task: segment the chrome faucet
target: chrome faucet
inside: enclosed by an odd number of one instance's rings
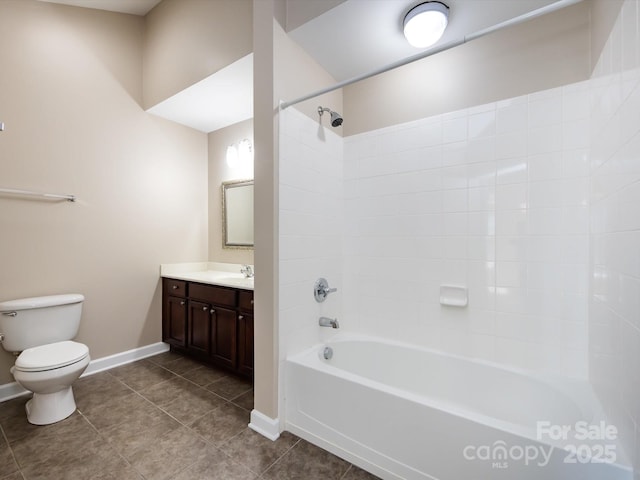
[[[245,278],[250,278],[254,276],[254,272],[252,266],[250,265],[242,265],[240,272],[244,275]]]
[[[315,300],[319,303],[324,302],[329,293],[337,292],[337,288],[329,288],[328,281],[324,278],[319,278],[314,285],[314,296]]]
[[[319,326],[326,327],[330,327],[335,329],[339,328],[339,323],[337,317],[336,319],[332,319],[327,317],[320,317],[319,320]]]

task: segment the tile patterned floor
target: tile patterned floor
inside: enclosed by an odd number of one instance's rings
[[[64,421],[48,426],[35,426],[28,424],[24,411],[25,397],[0,403],[0,480],[252,480],[256,479],[283,480],[370,480],[378,478],[287,432],[274,443],[249,429],[247,425],[253,404],[253,390],[248,382],[169,351],[153,357],[78,380],[74,387],[78,411]]]

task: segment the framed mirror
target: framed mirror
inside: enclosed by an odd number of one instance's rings
[[[253,180],[243,180],[239,181],[222,182],[222,195],[223,245],[224,248],[241,248],[252,249],[254,244],[253,211],[254,185]]]

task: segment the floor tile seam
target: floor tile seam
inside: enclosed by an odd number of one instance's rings
[[[344,480],[349,472],[352,470],[353,466],[353,464],[350,464],[346,471],[344,473],[340,478],[339,480]]]
[[[183,372],[184,374],[201,367],[196,367],[186,371],[182,372],[179,373],[172,370],[166,366],[164,365],[154,363],[154,365],[155,365],[175,375],[182,377]],[[178,359],[167,363],[173,363],[180,360],[181,359]],[[187,357],[183,357],[181,358],[185,358]],[[200,365],[203,366],[205,365]]]
[[[253,389],[253,384],[249,389],[245,391],[230,399],[229,401],[232,402],[237,399],[241,396],[245,395],[246,394]]]
[[[297,439],[291,447],[290,447],[280,456],[273,462],[261,473],[259,478],[264,478],[263,476],[271,469],[297,445],[299,444],[301,439],[299,438]]]
[[[226,459],[237,465],[245,468],[253,474],[256,473],[247,466],[240,462],[236,460],[228,454],[212,443],[201,437],[203,441],[207,444],[207,446],[213,448],[222,454],[223,454]],[[192,463],[186,467],[177,472],[172,476],[170,480],[174,478],[200,461],[204,460],[202,458],[196,460]]]
[[[114,453],[118,456],[129,466],[135,470],[140,476],[144,478],[143,476],[129,461],[119,450],[120,449],[115,448],[112,444],[97,427],[93,425],[87,417],[79,411],[78,412],[85,420],[94,429],[97,434],[111,450]]]
[[[187,427],[200,419],[204,416],[209,414],[214,411],[218,409],[221,405],[216,406],[207,411],[200,416],[188,423],[185,423],[169,412],[167,409],[168,408],[175,403],[180,401],[182,399],[178,398],[163,406],[164,407],[156,406],[166,414],[176,421],[181,425]]]
[[[173,403],[174,402],[169,402],[171,403],[163,407],[153,404],[164,413],[177,422],[181,426],[188,428],[191,431],[196,434],[204,440],[206,440],[190,426],[212,412],[220,408],[224,404],[221,404],[208,411],[190,422],[191,423],[184,423],[177,418],[166,410],[165,411],[165,407]]]
[[[12,458],[15,464],[18,469],[17,471],[22,475],[22,470],[19,462],[18,462],[13,449],[10,442],[9,443],[8,438],[6,435],[2,426],[0,426],[0,432],[6,443],[7,448],[8,448]],[[17,472],[12,473],[8,475],[12,475],[16,473]]]
[[[107,373],[112,376],[112,377],[123,385],[130,390],[136,393],[138,393],[138,391],[129,385],[124,382],[124,381],[112,374],[111,374],[109,370],[107,370],[106,373]]]
[[[215,392],[208,390],[202,386],[199,386],[199,388],[200,388],[206,392],[215,396],[227,403],[230,403],[230,400],[229,400]]]
[[[206,388],[215,383],[217,383],[226,378],[232,376],[226,372],[227,371],[220,371],[223,372],[223,376],[203,386],[203,388]]]
[[[142,395],[137,391],[128,386],[127,386],[132,392],[154,407],[159,409],[166,413],[163,409]],[[101,434],[101,429],[94,425],[85,414],[79,409],[77,409],[78,412],[91,426],[97,432],[104,438],[106,438]],[[129,421],[125,419],[118,423],[108,425],[105,429],[119,426],[124,424]]]
[[[214,447],[218,449],[221,452],[229,459],[234,463],[242,466],[248,470],[255,475],[259,476],[261,474],[256,472],[252,469],[252,468],[240,461],[235,459],[232,455],[223,450],[222,449],[222,448],[214,445]],[[233,438],[237,437],[239,435],[245,431],[243,430],[237,434],[232,437]],[[227,442],[226,442],[222,445],[226,445]],[[229,441],[231,440],[230,438]]]
[[[238,397],[247,393],[254,387],[252,385],[252,387],[238,395],[235,396],[231,398],[228,398],[224,397],[220,394],[214,391],[206,389],[211,393],[213,393],[229,402],[238,398]]]
[[[197,384],[197,383],[185,377],[181,374],[177,374],[179,377],[197,386],[206,390],[206,387],[222,379],[227,377],[228,375],[225,373],[223,376],[211,382],[204,385]],[[205,366],[203,365],[203,367],[207,367]]]
[[[196,386],[200,389],[208,393],[209,393],[213,394],[222,399],[226,401],[228,401],[228,400],[215,392],[212,391],[207,389],[206,386],[215,383],[215,381],[210,383],[211,384],[204,385],[200,385],[186,378],[181,375],[178,375],[179,377],[188,382]],[[226,377],[226,374],[223,378],[222,376],[221,379]]]
[[[183,468],[181,468],[178,470],[172,473],[170,477],[167,478],[167,480],[172,480],[176,478],[185,471],[192,467],[193,466],[201,460],[197,459]],[[136,473],[137,471],[143,478],[148,479],[143,474],[136,469]]]

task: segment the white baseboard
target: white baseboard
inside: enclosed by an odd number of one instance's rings
[[[170,346],[162,341],[154,344],[149,345],[93,360],[89,364],[82,377],[88,376],[145,358],[168,351]],[[6,384],[0,385],[0,402],[31,393],[15,382]]]
[[[0,402],[1,402],[15,398],[31,393],[26,390],[21,386],[15,382],[6,384],[0,385]]]
[[[248,426],[253,430],[271,440],[274,441],[278,439],[280,434],[279,423],[278,419],[273,419],[263,414],[254,408],[251,413],[250,422]]]
[[[145,358],[161,353],[165,352],[169,350],[169,345],[161,342],[137,348],[98,359],[92,360],[82,376],[83,377],[107,370]]]

